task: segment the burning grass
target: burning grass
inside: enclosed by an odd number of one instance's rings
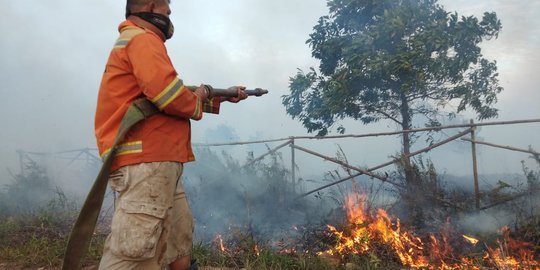
[[[255,236],[241,228],[231,230],[225,235],[217,235],[211,243],[200,243],[194,246],[193,253],[202,266],[237,269],[285,269],[312,270],[343,269],[347,270],[360,269],[500,269],[508,270],[519,269],[540,269],[540,262],[534,252],[534,244],[514,239],[509,228],[503,228],[499,239],[490,244],[471,235],[464,235],[453,232],[448,225],[438,233],[432,233],[425,237],[420,237],[400,224],[399,219],[394,219],[381,209],[372,213],[365,210],[362,196],[355,194],[346,198],[348,224],[341,226],[329,226],[324,230],[313,228],[291,228],[301,236],[295,239],[285,235],[281,240],[272,242],[257,240]],[[3,219],[0,223],[0,263],[13,262],[20,266],[35,266],[57,267],[60,263],[70,223],[65,219],[57,220],[58,215],[54,216],[41,213],[33,217]],[[94,237],[86,264],[95,264],[99,259],[105,234]]]
[[[453,229],[448,222],[436,231],[429,232],[413,230],[383,210],[367,210],[365,197],[357,193],[345,197],[336,195],[332,197],[338,205],[345,204],[345,209],[329,207],[329,212],[320,210],[329,203],[320,196],[313,201],[289,203],[284,197],[297,197],[295,193],[283,187],[287,184],[283,167],[275,166],[258,170],[267,173],[252,179],[264,179],[264,183],[254,183],[258,188],[268,182],[268,188],[248,196],[248,192],[222,191],[232,185],[220,186],[211,185],[217,181],[203,181],[198,185],[202,199],[212,198],[207,191],[212,190],[242,198],[238,204],[208,203],[195,202],[199,223],[213,225],[207,231],[197,230],[199,234],[211,236],[195,246],[192,253],[204,270],[213,267],[225,269],[277,269],[310,270],[336,269],[343,270],[366,269],[488,269],[507,270],[520,269],[535,270],[540,269],[539,251],[540,231],[537,212],[526,212],[527,208],[517,211],[519,205],[506,205],[517,213],[522,213],[526,223],[516,221],[518,231],[512,233],[509,228],[502,228],[498,239],[482,235],[464,234]],[[18,266],[44,267],[53,268],[60,264],[68,232],[78,210],[58,191],[57,197],[43,209],[23,215],[14,210],[9,212],[9,204],[1,203],[3,199],[0,191],[0,270],[5,263],[14,263]],[[105,234],[99,234],[94,237],[86,264],[96,264],[100,258]],[[537,206],[537,195],[529,195],[526,199],[532,201],[522,206]],[[537,186],[538,174],[531,175],[529,182]],[[206,218],[200,214],[221,213],[214,218]],[[208,205],[221,206],[226,204],[226,212],[222,208],[208,209]],[[214,235],[215,231],[229,228],[220,235]],[[208,177],[224,182],[219,175]],[[337,220],[346,220],[345,224],[336,225]],[[195,189],[189,193],[196,195],[199,191]],[[446,212],[442,216],[453,216]],[[23,192],[25,188],[15,189]],[[238,228],[229,224],[238,224]],[[452,202],[461,201],[454,198]],[[287,229],[292,224],[298,224]]]
[[[364,195],[356,193],[348,195],[345,202],[348,224],[339,229],[333,226],[328,225],[328,233],[336,238],[336,244],[324,251],[318,253],[318,255],[336,258],[342,265],[352,260],[350,256],[376,257],[380,266],[382,257],[388,265],[381,265],[386,269],[395,264],[414,269],[503,269],[507,270],[520,269],[540,269],[540,260],[534,252],[534,247],[530,243],[513,239],[509,227],[501,228],[501,236],[493,247],[485,243],[479,244],[480,240],[470,236],[453,233],[448,226],[439,233],[431,233],[426,237],[420,237],[413,231],[402,227],[399,219],[393,219],[381,208],[374,213],[366,211]]]

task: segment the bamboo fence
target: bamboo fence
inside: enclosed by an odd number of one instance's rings
[[[357,173],[301,194],[297,199],[301,198],[363,175],[367,175],[372,179],[376,179],[395,186],[399,188],[406,188],[403,184],[392,181],[388,177],[377,174],[373,172],[396,163],[405,157],[413,157],[420,154],[428,152],[436,148],[456,140],[460,139],[471,143],[471,152],[473,167],[473,173],[475,204],[475,209],[479,211],[484,210],[511,201],[524,195],[520,193],[513,196],[502,201],[483,206],[481,204],[481,192],[479,184],[477,157],[477,145],[482,145],[540,156],[540,153],[532,150],[528,150],[486,142],[478,141],[476,137],[477,128],[485,126],[500,126],[522,124],[540,123],[540,119],[527,119],[525,120],[503,121],[476,123],[472,120],[467,124],[457,124],[398,131],[361,134],[356,134],[329,136],[292,136],[284,138],[261,140],[230,142],[204,144],[195,142],[194,146],[211,147],[243,145],[258,144],[274,142],[284,142],[245,164],[244,167],[249,166],[282,149],[288,145],[291,149],[291,181],[294,187],[297,181],[296,176],[296,150],[300,151],[337,164],[343,167],[357,172]],[[404,133],[437,132],[448,129],[457,129],[460,128],[467,128],[455,135],[422,149],[413,152],[407,155],[402,155],[382,164],[369,168],[365,169],[354,166],[333,157],[326,155],[317,152],[298,145],[296,142],[302,140],[323,140],[351,138],[360,138],[401,135]],[[431,195],[427,195],[433,199],[455,208],[463,210],[463,208],[453,203]],[[468,134],[471,138],[462,138]]]

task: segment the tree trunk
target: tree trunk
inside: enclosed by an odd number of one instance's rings
[[[424,220],[422,208],[423,194],[420,189],[421,186],[420,179],[416,174],[409,156],[410,154],[410,148],[411,140],[408,132],[404,132],[402,140],[403,148],[402,163],[407,187],[405,191],[404,197],[408,214],[409,223],[418,228],[422,228],[424,225]],[[402,130],[410,130],[412,127],[412,116],[410,112],[410,109],[407,98],[404,92],[402,90],[401,97],[401,102]]]

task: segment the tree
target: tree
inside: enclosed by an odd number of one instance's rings
[[[323,137],[342,119],[351,118],[367,124],[386,119],[396,123],[402,131],[412,129],[413,116],[421,115],[427,118],[428,125],[440,125],[439,120],[444,111],[450,117],[469,108],[476,112],[478,120],[497,117],[497,110],[493,107],[502,88],[499,84],[496,62],[484,59],[479,45],[482,41],[497,38],[502,26],[495,13],[484,13],[482,20],[472,16],[467,17],[448,12],[434,0],[328,0],[329,15],[321,17],[307,41],[312,50],[312,56],[320,61],[319,72],[312,68],[306,73],[301,70],[290,80],[290,95],[283,96],[283,102],[289,115],[300,120],[309,132],[316,132]],[[415,181],[409,158],[411,139],[408,133],[404,133],[402,139],[406,183],[415,193]],[[336,130],[344,134],[345,128],[340,125]]]

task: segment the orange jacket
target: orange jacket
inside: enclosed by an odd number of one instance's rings
[[[138,26],[130,21],[125,21],[118,26],[120,34],[109,57],[100,87],[95,118],[95,133],[100,154],[102,158],[108,154],[118,131],[120,123],[129,106],[135,99],[144,96],[155,104],[162,113],[153,116],[134,126],[127,134],[119,147],[111,169],[113,171],[123,166],[147,162],[165,161],[188,162],[194,160],[191,144],[190,119],[201,120],[203,111],[218,114],[220,103],[219,98],[203,102],[185,86],[172,65],[163,42],[160,37],[151,31]]]

